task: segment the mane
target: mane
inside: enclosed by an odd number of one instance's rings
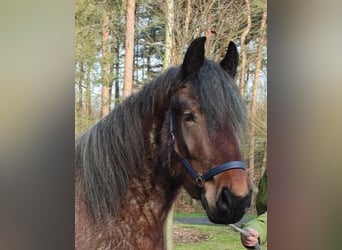
[[[170,68],[146,85],[137,93],[131,96],[117,106],[109,115],[105,117],[76,140],[76,175],[82,188],[91,213],[96,218],[103,218],[109,214],[116,215],[121,207],[121,199],[127,191],[132,177],[142,174],[143,163],[147,156],[147,149],[145,145],[143,129],[144,124],[152,122],[152,118],[158,116],[161,124],[170,102],[171,97],[180,82],[180,67]],[[229,117],[235,130],[242,135],[246,132],[247,124],[246,108],[239,91],[232,78],[217,64],[206,59],[204,64],[196,74],[192,75],[190,80],[194,83],[196,93],[199,98],[200,105],[208,121],[209,130],[222,125]],[[158,105],[159,110],[155,109]]]
[[[91,213],[94,218],[103,218],[108,214],[116,215],[121,207],[120,202],[121,198],[127,191],[130,179],[135,175],[141,174],[146,154],[146,149],[144,145],[143,124],[146,120],[148,116],[153,116],[156,111],[155,106],[164,101],[167,102],[171,95],[172,89],[175,84],[178,68],[170,68],[146,85],[137,93],[131,96],[114,108],[112,112],[101,120],[76,140],[75,149],[76,171],[87,202]]]

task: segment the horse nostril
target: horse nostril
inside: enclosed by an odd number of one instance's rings
[[[207,211],[209,217],[213,222],[223,224],[235,223],[241,219],[247,210],[251,203],[251,197],[252,191],[250,190],[243,198],[239,193],[238,195],[231,189],[227,187],[223,187],[218,195],[216,199],[216,205],[215,209]]]
[[[226,187],[224,188],[223,188],[220,195],[217,200],[217,207],[223,212],[227,212],[227,211],[240,205],[242,206],[246,205],[246,207],[249,207],[249,205],[247,204],[250,199],[251,195],[249,194],[252,192],[249,192],[247,196],[243,196],[237,195],[231,191],[231,190]]]
[[[224,188],[221,193],[217,201],[217,206],[220,210],[224,212],[228,211],[229,207],[231,203],[231,196],[229,191],[228,188]]]

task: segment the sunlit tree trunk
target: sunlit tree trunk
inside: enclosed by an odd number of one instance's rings
[[[247,36],[250,31],[251,25],[251,13],[250,2],[249,0],[245,0],[246,5],[246,9],[247,25],[245,29],[242,33],[240,39],[240,50],[241,48],[240,57],[240,61],[241,59],[240,66],[240,70],[239,85],[240,91],[242,96],[245,97],[246,79],[246,75],[247,69],[246,71],[247,65],[247,55],[246,38]]]
[[[163,68],[165,69],[169,67],[171,63],[172,43],[173,39],[172,34],[173,36],[174,24],[174,2],[173,0],[169,0],[167,1],[166,2],[166,17],[165,38],[165,48],[163,64]],[[173,221],[174,205],[173,205],[167,217],[165,224],[165,228],[164,235],[165,245],[167,250],[172,250],[173,248],[173,231],[172,229],[173,225]]]
[[[164,69],[170,66],[171,62],[171,58],[172,42],[173,39],[172,36],[174,28],[174,2],[173,0],[169,0],[167,1],[166,2],[166,18],[165,37],[165,50],[164,54],[163,67]]]
[[[126,11],[126,21],[125,44],[125,57],[124,74],[123,97],[125,98],[129,96],[132,92],[133,80],[133,74],[134,52],[134,35],[135,13],[135,0],[127,0]]]
[[[207,21],[205,35],[207,39],[206,38],[205,50],[207,53],[207,55],[211,55],[210,52],[212,41],[212,19],[211,12],[210,9],[207,15]]]
[[[119,50],[120,44],[119,40],[115,43],[117,43],[115,49],[114,48],[116,58],[115,61],[114,80],[115,78],[114,84],[115,92],[115,96],[114,100],[115,104],[119,103],[120,101],[120,80],[119,82],[120,76],[120,57]]]
[[[92,92],[91,85],[91,78],[90,80],[91,74],[91,65],[89,62],[87,65],[87,72],[86,89],[86,107],[88,120],[92,119],[93,113],[92,109],[91,92]]]
[[[189,32],[189,27],[191,12],[192,11],[191,6],[191,0],[187,0],[186,3],[186,11],[185,20],[184,29],[184,33],[186,36]]]
[[[167,217],[165,224],[165,228],[164,235],[166,250],[172,250],[173,248],[173,219],[175,204],[173,204]]]
[[[111,89],[110,91],[111,86],[110,79],[110,74],[109,53],[109,49],[108,51],[109,43],[109,27],[110,17],[106,12],[104,15],[103,23],[102,48],[102,60],[103,58],[102,67],[102,80],[101,101],[101,117],[103,117],[109,114],[110,110],[110,102],[111,96],[110,98]]]

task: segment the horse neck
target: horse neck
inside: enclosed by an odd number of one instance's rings
[[[120,234],[125,235],[132,249],[164,249],[164,232],[165,222],[176,194],[165,190],[165,187],[159,183],[155,183],[149,178],[143,179],[134,179],[132,182],[132,187],[126,197],[125,202],[126,203],[117,218],[112,220],[115,221],[116,231],[115,235]],[[154,176],[153,179],[158,180],[158,176]]]
[[[86,212],[86,206],[82,198],[76,201],[76,228],[75,232],[76,236],[76,249],[165,249],[164,244],[164,230],[166,218],[169,212],[177,193],[166,189],[162,183],[158,181],[158,176],[147,172],[144,178],[133,178],[131,184],[130,188],[125,197],[122,208],[116,216],[109,216],[103,221],[98,221],[94,222]]]
[[[148,145],[148,151],[153,150],[153,152],[148,152],[143,163],[142,169],[142,174],[131,177],[129,188],[123,197],[121,210],[114,216],[109,216],[103,221],[98,221],[94,222],[84,211],[86,211],[86,205],[82,198],[76,202],[76,248],[85,249],[93,249],[164,249],[164,228],[166,219],[172,205],[178,193],[179,188],[171,185],[169,177],[161,167],[162,163],[157,160],[159,154],[158,149],[162,146],[153,144],[154,130],[160,132],[162,124],[157,124],[152,122],[151,118],[147,118],[150,122],[145,121],[143,125],[145,145]],[[79,198],[83,195],[77,195]]]
[[[171,207],[179,191],[179,186],[172,183],[165,169],[161,169],[166,157],[165,151],[161,157],[161,148],[165,147],[165,140],[167,140],[167,128],[163,128],[163,120],[168,109],[169,101],[165,98],[156,98],[143,110],[138,110],[141,115],[145,155],[141,166],[137,166],[142,170],[130,177],[129,182],[128,190],[125,190],[121,200],[121,209],[113,215],[108,215],[104,221],[94,221],[88,212],[87,203],[82,193],[82,189],[78,188],[76,194],[76,205],[75,203],[76,215],[75,221],[76,227],[76,249],[164,249],[164,224]],[[138,96],[130,99],[129,104],[133,107],[141,107],[134,102],[142,99]],[[160,132],[164,129],[166,133]],[[115,199],[119,197],[111,197]]]
[[[164,232],[165,222],[172,205],[179,191],[179,186],[172,185],[172,181],[165,170],[161,167],[163,163],[159,159],[165,158],[160,156],[161,140],[156,140],[156,133],[161,133],[163,124],[158,117],[146,117],[143,127],[146,155],[143,165],[143,170],[142,174],[133,177],[130,183],[130,187],[124,200],[122,209],[119,215],[112,220],[115,221],[117,234],[125,235],[133,249],[164,249]]]

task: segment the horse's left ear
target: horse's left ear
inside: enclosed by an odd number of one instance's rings
[[[233,78],[234,78],[236,74],[236,70],[239,62],[239,57],[237,49],[235,44],[231,41],[228,46],[228,49],[226,54],[222,61],[220,63],[221,67]]]
[[[186,53],[182,66],[181,65],[182,70],[182,74],[183,78],[184,78],[200,69],[204,62],[205,58],[205,45],[206,37],[201,37],[196,39],[190,44],[190,45]]]

